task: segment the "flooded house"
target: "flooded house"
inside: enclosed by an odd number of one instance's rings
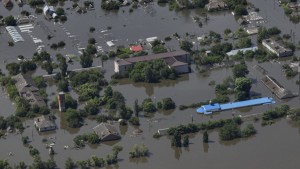
[[[34,118],[34,125],[37,129],[40,132],[56,130],[57,126],[52,115],[44,115],[42,116],[41,116]]]
[[[282,86],[273,78],[267,75],[265,75],[261,80],[264,85],[274,94],[280,99],[284,99],[289,98],[297,96],[290,91],[286,89]]]
[[[181,51],[175,51],[163,53],[148,55],[138,57],[134,57],[123,59],[118,59],[114,61],[114,69],[115,73],[124,74],[126,73],[129,68],[133,67],[135,63],[140,62],[144,62],[153,60],[158,59],[162,59],[168,64],[170,68],[174,68],[178,73],[188,73],[189,71],[189,66],[190,60],[189,53],[179,50]]]
[[[3,4],[5,8],[12,8],[13,6],[13,4],[11,0],[2,0]]]
[[[279,44],[279,43],[272,39],[265,39],[263,40],[262,41],[262,45],[267,48],[270,52],[276,54],[276,56],[280,57],[284,57],[293,55],[293,51],[290,49],[286,48],[283,46]]]
[[[32,105],[36,104],[37,105],[40,107],[46,106],[46,104],[43,97],[39,94],[39,90],[36,86],[32,78],[27,75],[21,74],[21,73],[17,75],[12,77],[16,82],[16,84],[15,85],[20,95]]]
[[[101,141],[108,141],[121,139],[121,137],[117,130],[113,125],[106,123],[100,123],[100,124],[94,127],[93,130],[95,133],[96,134],[97,134]]]
[[[222,0],[209,0],[209,3],[205,5],[205,8],[209,11],[216,11],[223,10],[227,8],[227,4]]]
[[[130,50],[133,52],[141,52],[143,49],[141,45],[132,45],[131,47],[130,45]]]

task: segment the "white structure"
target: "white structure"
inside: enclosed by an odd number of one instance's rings
[[[157,133],[161,136],[169,134],[168,133],[169,128],[165,128],[163,129],[158,129]]]
[[[146,41],[149,43],[151,43],[155,41],[156,40],[158,40],[158,37],[148,37],[150,38],[146,38]]]
[[[111,41],[107,41],[106,44],[110,47],[112,47],[116,45]]]
[[[43,14],[46,15],[44,16],[50,19],[50,18],[54,18],[58,15],[55,13],[55,10],[53,6],[49,6],[48,5],[44,6],[43,10]]]
[[[277,42],[275,40],[269,39],[266,39],[262,40],[262,45],[265,47],[271,52],[275,54],[276,54],[276,56],[280,57],[284,57],[293,55],[293,51],[290,49],[286,48],[282,46]]]
[[[257,46],[255,47],[245,48],[241,49],[231,50],[232,51],[225,53],[229,56],[233,56],[237,54],[238,54],[238,52],[246,53],[244,52],[249,51],[253,51],[254,52],[259,49],[258,48]]]

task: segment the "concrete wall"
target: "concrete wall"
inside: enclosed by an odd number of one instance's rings
[[[176,71],[176,72],[181,73],[188,73],[189,71],[189,67],[187,63],[186,65],[184,65],[173,67]]]

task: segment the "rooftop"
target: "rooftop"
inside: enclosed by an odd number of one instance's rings
[[[27,75],[21,73],[17,75],[12,77],[13,79],[17,81],[15,85],[20,95],[21,96],[28,100],[30,104],[36,104],[41,107],[44,106],[46,106],[46,104],[43,98],[39,93],[39,89],[36,86],[32,78]]]
[[[267,75],[265,75],[261,80],[263,83],[265,85],[270,89],[272,93],[273,93],[280,99],[290,98],[296,96],[288,90],[286,89],[282,86],[277,81],[271,77]]]
[[[178,50],[180,51],[175,51],[163,53],[147,55],[138,57],[133,57],[125,59],[123,59],[130,63],[134,63],[144,61],[148,61],[156,59],[162,59],[170,57],[174,57],[188,54],[188,53],[182,50]]]
[[[97,134],[100,138],[101,139],[102,139],[108,136],[112,135],[115,137],[110,137],[111,140],[119,139],[121,138],[118,132],[114,126],[110,124],[106,123],[100,123],[100,124],[94,127],[93,129],[96,135]]]
[[[130,46],[130,50],[134,52],[139,52],[143,50],[143,49],[141,45],[134,45],[136,46],[132,45],[134,46]]]
[[[34,118],[34,120],[36,127],[38,127],[40,129],[45,128],[49,128],[56,127],[56,125],[52,116],[53,115],[44,115],[42,116],[41,116]]]
[[[269,104],[275,103],[275,102],[272,98],[266,97],[262,98],[254,99],[249,100],[236,102],[232,102],[224,104],[215,103],[201,106],[201,107],[196,110],[198,113],[209,114],[210,114],[215,111],[221,111],[233,109],[245,107],[258,105]]]
[[[292,52],[292,50],[284,47],[279,44],[279,43],[272,39],[265,39],[263,40],[262,41],[262,42],[269,46],[271,48],[279,53],[288,52]]]
[[[258,48],[256,45],[255,47],[245,48],[233,50],[230,50],[232,51],[225,53],[229,56],[233,56],[237,54],[239,53],[237,52],[243,52],[243,53],[247,51],[253,51],[253,52],[259,49]]]

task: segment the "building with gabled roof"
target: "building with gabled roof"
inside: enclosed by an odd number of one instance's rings
[[[39,89],[36,86],[32,78],[27,75],[21,73],[17,75],[12,77],[16,82],[16,84],[15,85],[20,95],[21,96],[27,100],[31,105],[35,104],[39,106],[40,107],[46,106],[46,104],[43,98],[39,93]]]
[[[52,115],[44,115],[34,118],[34,124],[38,131],[42,132],[47,131],[56,130],[57,126]]]
[[[110,124],[106,123],[101,123],[99,124],[93,128],[93,130],[98,136],[101,141],[108,141],[121,139],[121,136],[120,135],[114,126]]]
[[[292,93],[292,92],[287,89],[286,89],[282,86],[274,79],[271,77],[267,75],[265,75],[261,80],[262,82],[267,88],[271,90],[271,92],[275,94],[279,99],[284,99],[289,98],[297,96],[296,95]]]
[[[157,59],[163,59],[170,68],[174,68],[178,73],[187,73],[189,72],[189,68],[188,63],[189,65],[190,61],[189,53],[185,51],[179,50],[180,51],[175,51],[163,53],[148,55],[123,59],[118,59],[114,61],[114,63],[115,73],[124,74],[132,67],[133,67],[135,63],[139,62],[143,62],[150,61]]]
[[[143,50],[142,46],[140,45],[132,45],[131,47],[130,45],[130,50],[133,52],[139,52]]]
[[[3,4],[5,8],[12,8],[13,6],[13,4],[11,0],[2,0]]]

